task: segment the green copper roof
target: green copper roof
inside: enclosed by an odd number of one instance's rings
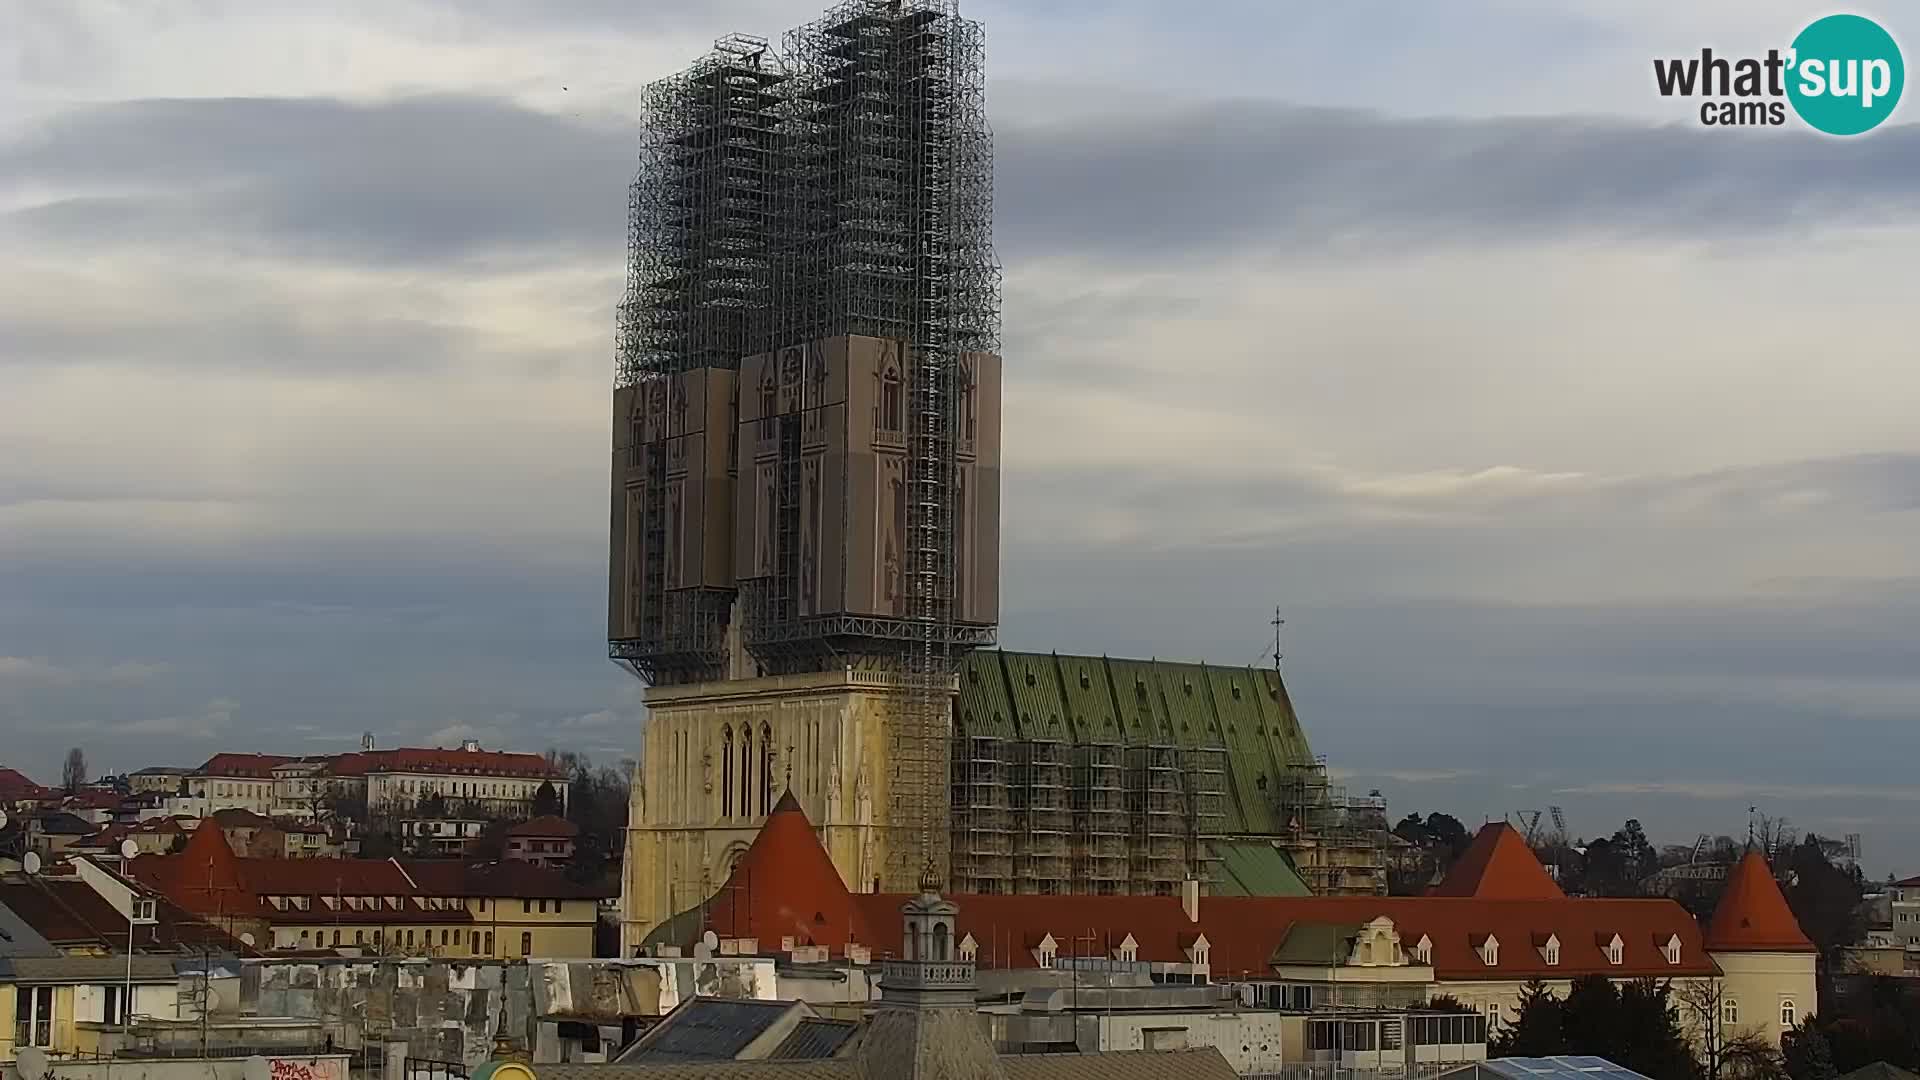
[[[960,734],[1094,743],[1226,748],[1229,762],[1226,832],[1235,835],[1274,835],[1282,830],[1271,800],[1281,775],[1312,763],[1313,755],[1277,673],[1267,669],[983,649],[970,654],[962,668],[955,720]]]
[[[1311,889],[1301,877],[1289,856],[1264,840],[1227,840],[1214,843],[1214,852],[1221,857],[1221,871],[1214,883],[1214,896],[1266,896],[1297,897],[1311,895]]]

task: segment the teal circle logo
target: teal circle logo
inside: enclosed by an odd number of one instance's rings
[[[1890,34],[1873,20],[1849,13],[1823,17],[1804,28],[1793,41],[1792,71],[1787,90],[1793,108],[1807,124],[1825,133],[1844,136],[1860,134],[1875,128],[1894,111],[1904,87],[1904,65],[1899,47]]]

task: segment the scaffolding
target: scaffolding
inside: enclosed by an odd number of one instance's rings
[[[1073,824],[1071,805],[1071,757],[1069,745],[1056,741],[1023,740],[1015,744],[1015,766],[1012,799],[1016,809],[1018,852],[1013,869],[1013,891],[1025,894],[1054,895],[1072,891],[1070,850]]]
[[[905,454],[906,544],[902,569],[908,606],[904,653],[884,650],[900,660],[905,686],[890,739],[890,836],[885,877],[938,889],[948,882],[950,837],[943,798],[950,790],[949,704],[958,651],[981,642],[978,628],[962,628],[955,617],[955,494],[962,354],[997,349],[999,278],[991,237],[991,144],[984,108],[984,38],[979,24],[958,16],[957,0],[851,0],[787,34],[783,44],[794,73],[782,118],[788,155],[772,341],[777,346],[847,334],[900,342],[907,394]],[[1004,808],[980,807],[980,814],[1004,814]]]
[[[732,34],[685,72],[647,88],[640,167],[630,197],[629,284],[619,315],[616,383],[653,394],[652,383],[705,367],[739,371],[744,357],[767,353],[785,382],[792,366],[819,363],[817,343],[847,334],[882,339],[899,347],[906,401],[901,449],[905,540],[898,569],[904,612],[812,611],[801,601],[805,419],[795,407],[768,419],[775,457],[770,559],[729,587],[668,603],[652,556],[669,545],[672,513],[648,487],[641,506],[640,637],[610,642],[610,654],[653,682],[723,677],[730,611],[739,611],[741,643],[771,673],[860,667],[896,673],[899,709],[890,726],[885,886],[945,885],[949,870],[950,703],[957,660],[966,650],[993,642],[993,628],[958,621],[955,598],[959,412],[968,355],[998,350],[1000,270],[992,248],[992,153],[984,102],[984,36],[979,24],[959,17],[957,0],[848,0],[785,35],[777,54],[764,39]]]
[[[666,557],[678,516],[668,508],[669,462],[685,449],[682,412],[673,408],[689,374],[705,369],[736,370],[764,316],[772,285],[771,247],[776,225],[775,178],[779,173],[776,116],[786,75],[762,38],[729,34],[684,72],[648,85],[641,96],[642,138],[636,177],[629,189],[628,281],[616,321],[615,387],[634,391],[638,424],[624,466],[637,491],[640,558],[625,586],[636,611],[637,636],[610,641],[608,654],[653,684],[698,681],[724,676],[725,637],[734,590],[720,587],[672,588]]]
[[[1126,893],[1128,880],[1130,822],[1127,813],[1123,748],[1117,744],[1081,743],[1072,748],[1073,781],[1070,796],[1073,829],[1070,845],[1070,861],[1072,881],[1086,892],[1104,895]]]
[[[1377,796],[1351,797],[1344,786],[1329,781],[1325,756],[1316,756],[1312,761],[1293,763],[1282,775],[1270,795],[1282,829],[1280,845],[1291,854],[1303,878],[1316,895],[1384,895],[1386,876],[1384,801]]]
[[[1000,886],[1011,874],[1016,818],[1015,802],[1024,803],[1023,794],[1013,783],[1009,744],[1007,740],[979,736],[954,739],[951,795],[952,871],[953,888],[961,893],[990,893],[1004,891]]]

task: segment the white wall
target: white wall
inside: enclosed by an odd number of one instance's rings
[[[1187,1047],[1214,1046],[1238,1073],[1278,1072],[1284,1064],[1283,1027],[1289,1017],[1283,1013],[1262,1011],[1208,1013],[1172,1011],[1161,1013],[1079,1014],[1076,1018],[1076,1040],[1084,1050],[1146,1050],[1148,1029],[1170,1033],[1175,1044],[1183,1040]],[[1165,1048],[1174,1044],[1162,1041],[1158,1046]]]
[[[1722,1025],[1726,1037],[1751,1032],[1760,1034],[1776,1045],[1786,1027],[1780,1022],[1783,1002],[1792,1001],[1796,1021],[1804,1018],[1816,1008],[1815,953],[1742,953],[1712,954],[1725,974],[1723,995],[1738,1001],[1740,1018],[1736,1025]]]

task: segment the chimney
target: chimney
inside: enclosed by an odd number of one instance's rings
[[[1181,882],[1181,901],[1183,910],[1189,921],[1197,923],[1200,897],[1200,884],[1198,880],[1188,879]]]

